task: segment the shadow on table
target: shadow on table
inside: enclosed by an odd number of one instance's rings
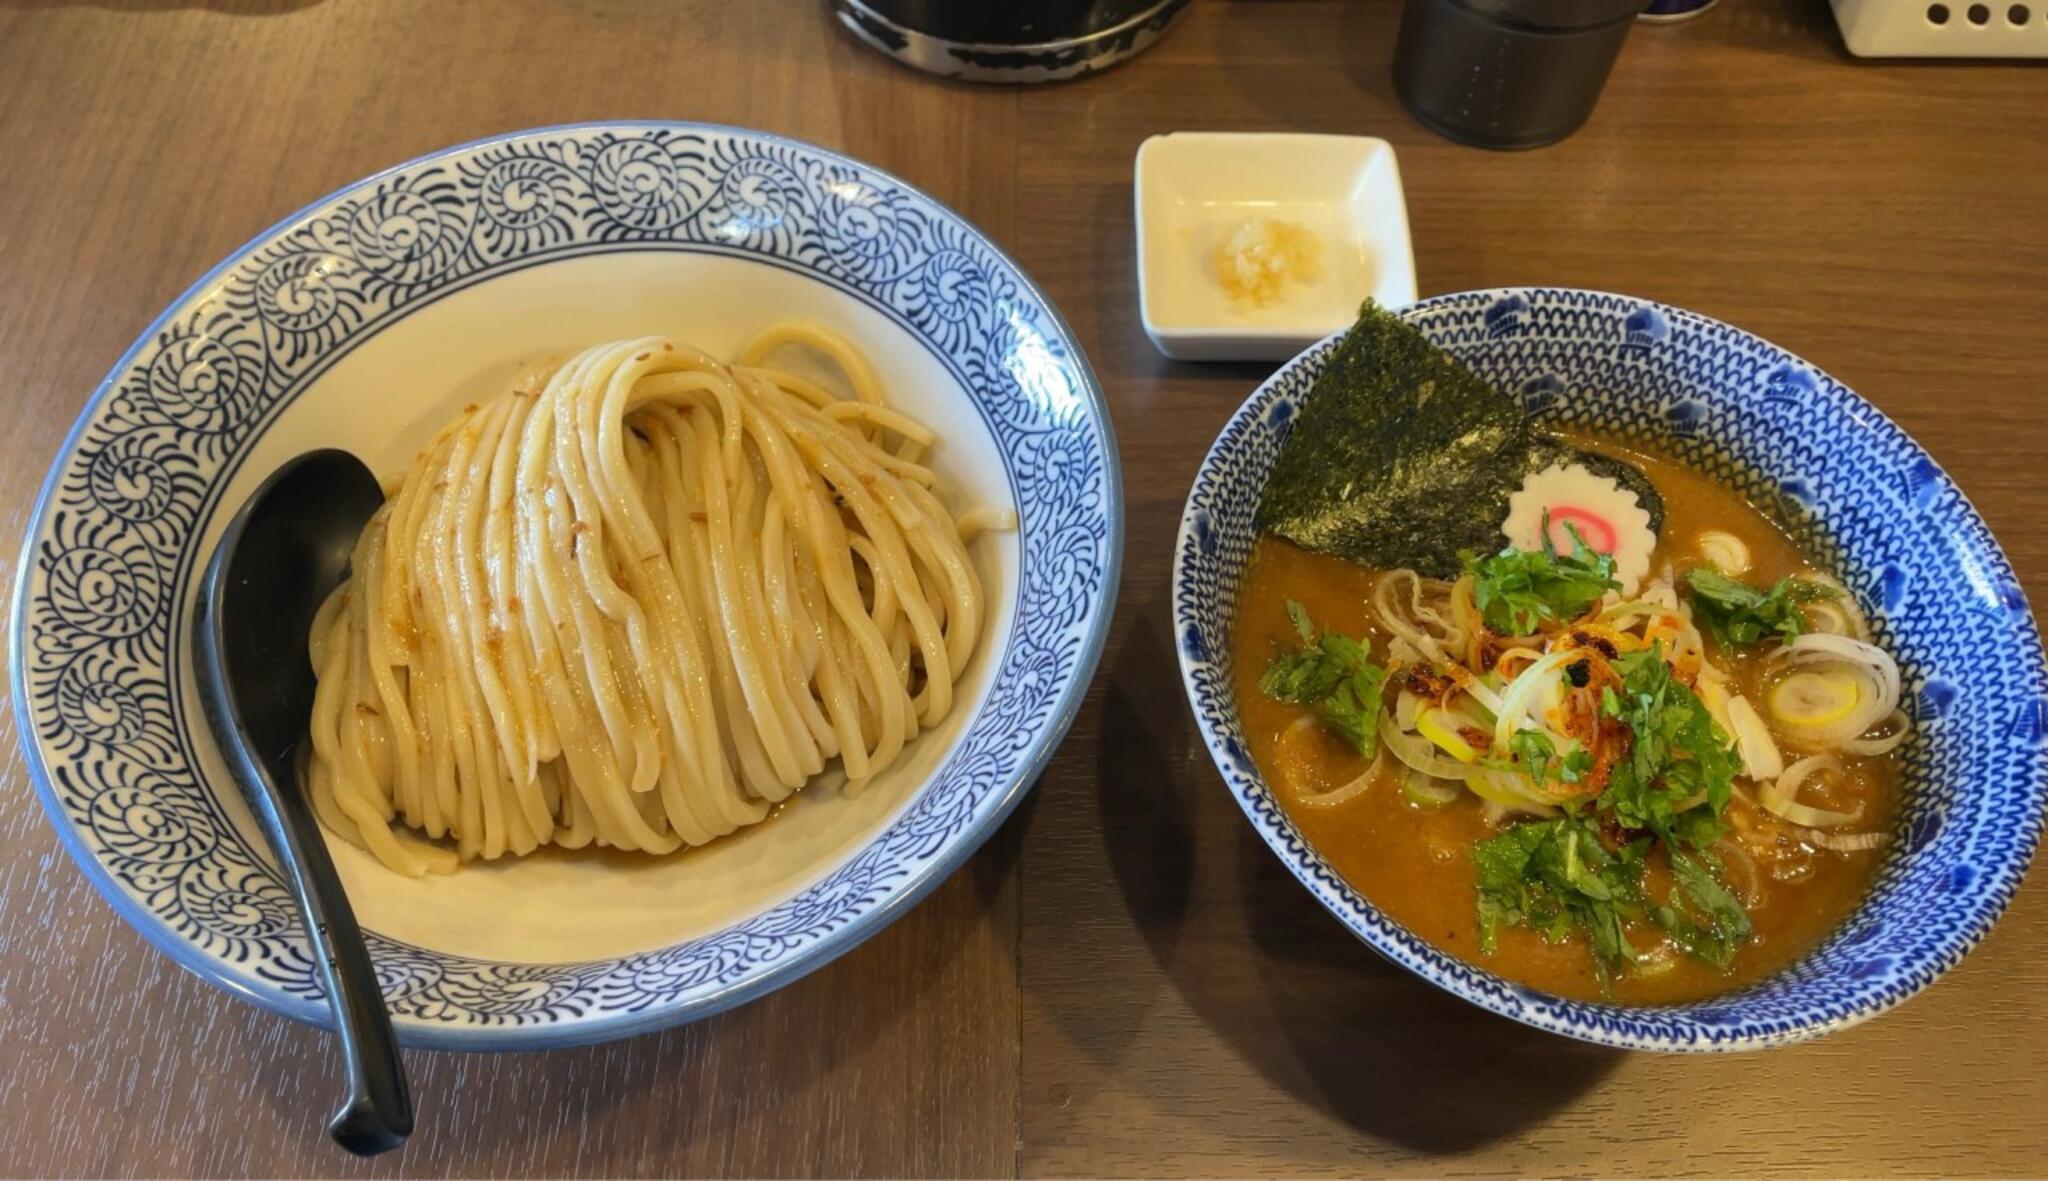
[[[955,1036],[929,1019],[945,1005],[935,988],[972,989],[982,970],[955,964],[982,927],[976,916],[1002,905],[1018,852],[1022,824],[1006,824],[933,897],[833,963],[732,1010],[685,1025],[595,1045],[522,1053],[469,1053],[407,1049],[405,1055],[417,1116],[416,1133],[386,1160],[429,1174],[573,1173],[579,1163],[562,1142],[614,1130],[643,1152],[688,1154],[655,1157],[656,1172],[701,1171],[713,1160],[776,1159],[776,1142],[816,1141],[815,1128],[795,1133],[782,1126],[791,1111],[821,1113],[836,1107],[839,1088],[920,1066],[919,1053],[941,1053],[929,1038]],[[338,1052],[330,1036],[242,1005],[233,1007],[206,1046],[221,1060],[206,1073],[234,1077],[225,1063],[283,1058],[290,1068],[249,1088],[249,1097],[270,1107],[279,1126],[305,1129],[308,1160],[348,1165],[318,1134],[339,1094]],[[763,1101],[762,1072],[772,1073],[774,1102]],[[1037,793],[1028,793],[1018,811],[1025,818]],[[280,1040],[292,1048],[280,1056],[270,1046]],[[514,1107],[532,1118],[500,1118]]]
[[[1424,1152],[1458,1152],[1509,1137],[1574,1103],[1620,1063],[1622,1053],[1541,1032],[1484,1011],[1415,977],[1368,948],[1315,902],[1245,824],[1242,870],[1252,930],[1272,1014],[1300,1066],[1296,1093],[1319,1102],[1353,1126]]]
[[[1161,970],[1196,1013],[1256,1069],[1300,1100],[1323,1108],[1362,1132],[1422,1151],[1454,1153],[1508,1137],[1571,1104],[1618,1064],[1621,1054],[1546,1034],[1480,1010],[1387,962],[1349,933],[1302,888],[1244,820],[1207,759],[1186,704],[1164,604],[1143,607],[1110,674],[1097,786],[1112,868],[1133,920]]]

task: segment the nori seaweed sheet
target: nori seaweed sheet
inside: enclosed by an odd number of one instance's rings
[[[1517,401],[1491,387],[1400,319],[1369,300],[1315,383],[1267,482],[1257,516],[1258,526],[1308,548],[1381,569],[1408,567],[1430,577],[1454,577],[1461,569],[1461,551],[1488,553],[1498,550],[1509,496],[1528,474],[1562,458],[1581,463],[1635,491],[1651,514],[1653,530],[1662,528],[1662,501],[1644,474],[1624,462],[1582,452],[1532,429]]]

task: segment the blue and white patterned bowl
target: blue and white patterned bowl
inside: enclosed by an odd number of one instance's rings
[[[179,963],[236,994],[298,1019],[324,1023],[324,1007],[290,901],[198,717],[187,628],[195,573],[230,513],[276,463],[311,447],[346,446],[390,474],[459,406],[503,390],[521,360],[626,336],[664,332],[728,356],[748,334],[782,317],[825,321],[863,346],[897,404],[942,432],[939,465],[973,501],[1015,506],[1019,530],[976,543],[991,593],[989,634],[950,719],[856,799],[819,787],[763,828],[680,857],[541,856],[413,883],[337,843],[336,858],[366,929],[400,1036],[410,1044],[476,1049],[528,1048],[595,1041],[689,1020],[756,996],[846,951],[904,911],[964,859],[1016,804],[1070,723],[1100,654],[1117,582],[1122,522],[1117,453],[1101,393],[1073,335],[1029,278],[973,227],[899,179],[815,147],[744,130],[653,122],[550,128],[479,141],[399,166],[325,198],[258,236],[183,294],[114,366],[55,460],[28,532],[14,600],[11,679],[21,737],[44,803],[67,849],[118,911]]]
[[[1527,288],[1472,292],[1427,299],[1400,315],[1548,423],[1596,428],[1655,443],[1728,483],[1796,529],[1815,556],[1842,574],[1875,622],[1881,642],[1901,660],[1919,733],[1902,752],[1906,798],[1893,849],[1866,904],[1809,958],[1761,984],[1707,1002],[1662,1008],[1565,1001],[1515,984],[1440,952],[1392,921],[1334,873],[1283,813],[1248,757],[1231,692],[1230,638],[1240,577],[1254,539],[1253,518],[1271,464],[1337,337],[1309,348],[1260,387],[1227,425],[1196,476],[1177,541],[1173,592],[1176,635],[1186,687],[1203,736],[1230,791],[1278,857],[1349,929],[1381,954],[1467,1001],[1542,1029],[1620,1048],[1718,1052],[1780,1045],[1849,1026],[1903,1001],[1957,962],[1988,930],[2016,891],[2040,836],[2048,793],[2048,677],[2039,634],[2009,565],[1972,506],[1928,455],[1880,412],[1824,373],[1765,341],[1709,318],[1646,301],[1579,290]]]

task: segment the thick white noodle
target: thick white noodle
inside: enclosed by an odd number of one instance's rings
[[[885,405],[872,370],[851,343],[812,325],[781,324],[753,340],[735,367],[659,336],[607,344],[525,373],[504,396],[468,410],[430,442],[357,542],[350,580],[322,607],[308,642],[318,680],[306,777],[322,823],[403,874],[448,871],[464,860],[592,844],[657,853],[698,845],[757,821],[837,759],[855,790],[884,771],[916,734],[941,722],[982,633],[982,588],[966,544],[981,531],[1015,528],[1009,509],[972,509],[956,519],[922,458],[938,440],[931,430]],[[782,346],[803,346],[836,364],[852,397],[766,364]]]

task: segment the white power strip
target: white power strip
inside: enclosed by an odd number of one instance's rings
[[[1861,57],[1976,58],[2048,58],[2048,0],[1939,0],[1831,0],[1835,16],[1850,52]]]

